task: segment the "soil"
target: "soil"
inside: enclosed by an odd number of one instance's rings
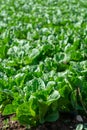
[[[11,121],[11,118],[14,116],[12,115],[6,117],[5,115],[5,117],[1,115],[0,116],[0,130],[75,130],[77,125],[80,124],[81,124],[85,125],[83,124],[87,125],[87,118],[86,116],[82,116],[81,114],[81,116],[83,120],[83,122],[77,121],[76,118],[75,114],[74,116],[70,114],[68,114],[62,113],[60,117],[57,121],[50,123],[47,122],[42,125],[40,125],[35,128],[35,127],[30,129],[25,127],[25,126],[20,125],[20,123],[16,121]]]

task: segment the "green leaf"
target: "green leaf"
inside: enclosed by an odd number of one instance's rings
[[[60,95],[58,91],[56,90],[54,90],[52,94],[48,96],[50,97],[47,98],[47,104],[49,104],[49,105],[53,102],[59,99],[60,97]]]
[[[59,114],[58,111],[54,111],[53,113],[48,114],[48,116],[46,116],[45,121],[51,122],[55,121],[59,118]]]
[[[17,118],[21,124],[29,124],[29,123],[34,125],[34,123],[35,123],[33,119],[34,119],[36,113],[35,112],[32,108],[31,105],[31,103],[26,103],[28,102],[21,104],[17,109],[16,113],[17,117]]]
[[[78,124],[76,128],[76,130],[83,130],[83,124]]]
[[[13,105],[11,104],[7,104],[9,105],[6,105],[2,114],[5,116],[6,115],[14,114],[16,111],[17,107],[16,107]]]

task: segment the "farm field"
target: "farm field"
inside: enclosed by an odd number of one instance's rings
[[[65,118],[65,114],[74,115],[81,115],[83,118],[82,125],[75,121],[74,124],[78,123],[79,126],[74,125],[74,130],[77,126],[77,130],[87,130],[87,1],[85,0],[45,0],[0,0],[0,115],[1,129],[3,130],[7,128],[9,130],[8,125],[3,126],[2,122],[7,125],[8,123],[7,117],[12,116],[12,122],[17,121],[28,129],[41,125],[43,126],[43,129],[45,130],[44,125],[46,122],[50,125],[55,122],[59,120],[61,125],[61,130],[63,130],[62,126],[61,119],[67,121]],[[64,129],[68,130],[68,128]],[[22,130],[22,128],[19,129]]]

